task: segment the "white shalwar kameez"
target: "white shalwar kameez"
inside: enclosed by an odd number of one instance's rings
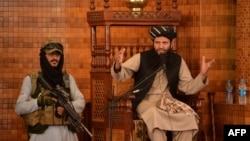
[[[29,133],[29,141],[78,141],[78,139],[77,134],[70,131],[67,126],[49,126],[45,131],[44,133],[40,134],[33,134]],[[17,101],[16,105],[15,110],[18,115],[22,115],[30,113],[35,111],[39,109],[41,107],[38,107],[37,103],[37,99],[34,99],[30,97],[32,89],[31,78],[27,75],[23,80],[23,85],[22,83],[20,94]],[[77,86],[74,78],[69,73],[70,89],[71,93],[72,103],[77,113],[81,113],[83,110],[85,106],[85,102],[83,94],[82,94]]]
[[[162,68],[156,75],[153,82],[152,86],[146,95],[137,108],[138,117],[142,118],[147,126],[149,138],[153,141],[166,141],[166,137],[165,130],[173,131],[173,137],[174,141],[192,141],[187,139],[195,136],[198,130],[199,117],[188,105],[177,100],[172,97],[167,86],[168,81],[164,71]],[[194,94],[198,92],[208,84],[208,79],[204,85],[200,74],[194,79],[193,79],[185,61],[182,59],[181,65],[179,73],[179,78],[178,89],[188,94]],[[113,71],[114,66],[112,67],[111,71],[112,77],[118,81],[123,81],[127,79],[132,77],[134,72],[138,71],[140,63],[140,54],[136,54],[128,60],[122,64],[121,71],[117,73]]]

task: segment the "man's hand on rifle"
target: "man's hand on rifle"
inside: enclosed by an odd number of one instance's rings
[[[48,94],[44,95],[39,95],[38,100],[37,98],[37,103],[39,107],[50,106],[51,106],[57,102],[57,99]],[[56,110],[58,115],[61,116],[64,114],[64,108],[61,106],[57,106]]]
[[[56,110],[58,115],[62,116],[64,113],[64,108],[60,106],[58,106]]]
[[[39,107],[50,106],[51,106],[56,103],[57,100],[50,95],[51,94],[46,94],[44,95],[40,94],[37,99],[37,103]]]

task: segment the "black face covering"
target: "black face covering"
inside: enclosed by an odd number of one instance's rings
[[[45,45],[45,46],[40,49],[40,65],[42,72],[42,74],[44,78],[53,88],[57,86],[55,85],[59,85],[64,87],[63,74],[62,70],[64,61],[64,56],[62,53],[61,56],[59,63],[57,67],[52,67],[48,61],[45,55],[45,49],[47,48],[51,48],[51,46],[57,47],[61,46],[59,47],[63,48],[61,44],[53,42],[54,43],[49,43]]]

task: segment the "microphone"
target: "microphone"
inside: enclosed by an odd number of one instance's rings
[[[160,54],[160,57],[162,65],[163,70],[166,70],[166,54]]]

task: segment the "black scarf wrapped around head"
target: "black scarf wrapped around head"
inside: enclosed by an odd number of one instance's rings
[[[64,87],[63,74],[62,70],[64,61],[64,57],[63,53],[61,55],[61,57],[59,63],[57,67],[52,67],[48,61],[45,55],[45,50],[50,47],[53,48],[61,48],[61,51],[63,52],[63,45],[57,42],[50,42],[46,44],[40,49],[40,65],[42,73],[43,76],[46,81],[54,88],[57,86],[55,85],[59,85]]]

